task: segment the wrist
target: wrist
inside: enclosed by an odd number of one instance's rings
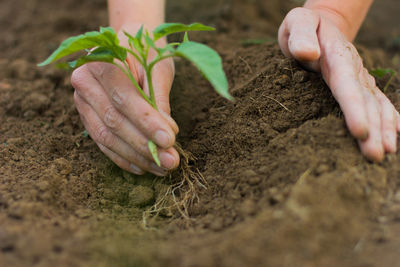
[[[123,25],[139,25],[138,30],[142,24],[150,32],[156,27],[161,24],[165,21],[165,16],[164,12],[165,6],[165,0],[153,0],[149,1],[137,0],[108,0],[108,4],[109,22],[111,27],[118,31],[122,30]]]

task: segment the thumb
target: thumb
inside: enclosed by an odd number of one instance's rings
[[[289,12],[279,30],[279,43],[283,53],[287,56],[292,57],[301,62],[305,66],[314,70],[319,70],[319,60],[321,52],[317,31],[320,23],[320,17],[314,11],[304,8],[296,8]]]
[[[177,124],[170,115],[171,114],[169,97],[174,77],[174,64],[172,59],[167,59],[162,61],[155,65],[152,75],[153,79],[154,94],[156,101],[157,106],[161,114],[167,121],[169,125],[176,134],[180,131]],[[148,82],[146,81],[144,85],[144,89],[148,91]]]

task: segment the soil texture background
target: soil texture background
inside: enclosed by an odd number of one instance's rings
[[[214,1],[170,0],[167,8],[168,20],[188,23],[196,21],[215,26],[218,31],[211,33],[192,34],[191,38],[209,44],[221,54],[235,103],[231,103],[219,97],[191,64],[176,60],[176,77],[171,96],[173,116],[181,127],[178,140],[184,149],[195,156],[196,160],[190,163],[199,169],[207,181],[207,189],[200,190],[199,201],[189,208],[190,220],[183,219],[176,210],[166,210],[143,226],[143,212],[163,196],[171,181],[167,178],[157,178],[150,175],[135,176],[120,170],[99,151],[93,141],[86,136],[73,102],[69,74],[50,68],[39,69],[35,65],[48,56],[65,38],[107,25],[106,0],[66,0],[62,1],[38,0],[2,0],[0,4],[0,125],[0,266],[324,266],[400,266],[400,155],[388,155],[381,164],[371,163],[360,154],[356,142],[347,131],[341,111],[319,74],[304,71],[295,61],[282,56],[276,41],[276,32],[285,14],[303,1],[221,0]],[[397,15],[400,9],[398,0],[381,0],[376,2],[356,41],[367,68],[400,68],[400,32]],[[400,108],[398,76],[385,93]],[[387,81],[387,77],[377,80],[382,89]],[[174,172],[171,177],[179,178],[180,172]]]

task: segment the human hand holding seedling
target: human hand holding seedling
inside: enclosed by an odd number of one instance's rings
[[[350,41],[354,38],[372,0],[339,0],[335,1],[317,0],[308,0],[303,8],[296,8],[287,15],[279,30],[279,42],[282,50],[285,55],[296,59],[305,67],[315,71],[321,71],[324,79],[330,88],[334,97],[338,102],[344,114],[347,125],[352,135],[357,139],[362,152],[369,159],[379,162],[383,159],[385,153],[395,153],[397,149],[397,134],[400,130],[400,115],[389,100],[376,85],[375,80],[363,66],[362,60],[357,51]],[[359,10],[358,14],[352,14],[353,10]]]
[[[187,31],[206,31],[214,29],[197,23],[186,25],[176,23],[159,25],[151,34],[141,26],[134,36],[124,30],[120,33],[120,38],[127,46],[121,45],[117,35],[112,28],[101,28],[99,32],[91,32],[67,39],[60,46],[49,58],[39,65],[46,65],[66,56],[87,49],[91,49],[88,54],[80,57],[76,60],[61,65],[75,70],[71,81],[76,89],[75,96],[75,101],[84,123],[89,133],[104,153],[123,169],[139,174],[148,171],[161,176],[165,175],[168,169],[172,169],[178,165],[179,155],[173,147],[178,129],[177,125],[169,115],[169,101],[168,97],[173,77],[173,68],[172,57],[182,57],[192,62],[212,84],[217,92],[229,99],[228,86],[220,58],[214,50],[202,44],[189,41]],[[167,44],[162,40],[165,36],[178,32],[186,32],[182,43]],[[159,48],[160,43],[165,45]]]
[[[74,100],[85,127],[100,149],[121,168],[139,175],[147,171],[162,176],[166,174],[167,170],[176,168],[179,163],[179,155],[173,147],[175,140],[175,136],[178,132],[178,126],[170,116],[169,95],[174,76],[174,62],[170,58],[160,62],[154,66],[153,73],[154,94],[158,111],[153,108],[141,95],[127,75],[114,65],[101,62],[90,63],[80,67],[73,72],[71,82],[75,89]],[[149,87],[144,68],[133,55],[127,54],[127,64],[132,72],[133,77],[146,95],[149,95]],[[129,48],[129,39],[122,31],[136,33],[142,26],[138,24],[123,25],[118,34],[121,46]],[[153,140],[158,147],[158,156],[161,166],[155,163],[148,147],[148,140]],[[157,53],[154,49],[150,49],[148,59],[153,60]],[[165,39],[161,39],[157,44],[161,47],[166,45]]]

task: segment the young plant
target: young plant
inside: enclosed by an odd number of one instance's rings
[[[158,110],[156,103],[152,78],[152,70],[156,64],[165,59],[173,57],[179,57],[184,58],[192,62],[212,85],[219,94],[230,100],[232,99],[228,91],[228,83],[222,67],[222,62],[220,57],[216,51],[205,45],[197,42],[189,41],[187,32],[192,31],[211,31],[215,29],[198,23],[187,25],[177,23],[167,23],[159,25],[151,34],[146,30],[144,32],[143,25],[134,36],[126,32],[123,33],[128,37],[129,44],[129,48],[121,46],[120,47],[116,32],[110,27],[101,27],[99,31],[94,31],[66,39],[47,59],[37,66],[43,66],[54,62],[62,58],[83,50],[88,54],[79,57],[75,60],[70,62],[57,64],[58,67],[64,68],[72,70],[90,62],[106,62],[114,65],[127,75],[136,89],[140,94],[154,109]],[[149,94],[147,95],[140,86],[130,69],[127,60],[128,54],[132,55],[142,66],[145,71],[149,87]],[[185,32],[183,41],[171,43],[161,48],[156,46],[155,42],[161,38],[180,32]],[[160,161],[157,154],[157,147],[153,141],[149,140],[148,147],[157,165],[160,166]],[[149,60],[149,52],[152,48],[157,54],[154,59]]]
[[[390,74],[390,77],[386,84],[382,90],[385,94],[387,90],[391,83],[395,77],[397,73],[395,70],[391,69],[382,69],[378,68],[371,71],[370,72],[374,77],[379,78],[383,78],[387,75]]]

